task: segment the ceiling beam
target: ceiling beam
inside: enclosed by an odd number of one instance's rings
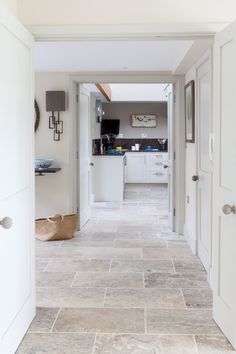
[[[111,88],[109,84],[105,84],[97,83],[95,85],[97,88],[101,93],[107,100],[109,102],[111,101],[112,97],[112,93]]]

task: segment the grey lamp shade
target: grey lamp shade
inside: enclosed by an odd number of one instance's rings
[[[66,110],[65,97],[65,91],[46,91],[46,111],[49,112],[55,112],[64,111]]]

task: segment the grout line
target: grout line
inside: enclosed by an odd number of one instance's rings
[[[95,352],[96,347],[95,349],[95,347],[98,334],[99,333],[95,333],[95,336],[93,345],[92,354],[96,353]]]
[[[196,354],[199,354],[198,346],[196,340],[196,335],[192,335],[194,344],[195,344],[196,352]]]
[[[53,257],[52,259],[51,257],[43,269],[42,273],[43,272],[46,272],[49,265],[51,265],[53,261]],[[45,258],[40,258],[43,259]]]
[[[173,259],[171,259],[172,264],[174,272],[174,274],[177,274],[175,266]]]
[[[74,276],[70,285],[70,288],[73,288],[74,283],[78,272],[76,271]]]
[[[104,291],[104,295],[103,304],[103,308],[105,308],[106,297],[107,293],[107,288],[105,288]]]
[[[110,274],[111,271],[112,259],[111,257],[110,262],[108,271]]]
[[[143,274],[143,287],[145,290],[145,276],[143,271],[142,276]]]
[[[53,331],[53,329],[57,320],[62,309],[61,307],[60,307],[57,314],[55,319],[49,332],[50,333],[54,332]]]
[[[147,312],[146,314],[147,310],[145,306],[144,308],[144,334],[147,334],[147,317],[146,319],[147,314]]]
[[[180,287],[179,289],[181,294],[183,298],[183,302],[186,309],[188,309],[188,307],[187,307],[185,299],[182,288]]]

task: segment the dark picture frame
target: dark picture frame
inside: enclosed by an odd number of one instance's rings
[[[185,86],[185,141],[191,143],[195,143],[195,84],[194,80],[192,80],[187,84]]]

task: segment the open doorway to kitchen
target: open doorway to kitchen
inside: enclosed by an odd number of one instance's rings
[[[78,177],[77,204],[80,217],[80,230],[84,231],[94,227],[94,222],[98,223],[97,228],[104,232],[116,226],[118,230],[127,229],[136,229],[138,224],[149,232],[158,233],[175,231],[174,170],[174,133],[173,84],[164,83],[158,84],[126,84],[119,83],[111,84],[89,84],[76,84],[77,122],[77,139],[76,153],[78,157]],[[116,224],[108,222],[116,218]]]

